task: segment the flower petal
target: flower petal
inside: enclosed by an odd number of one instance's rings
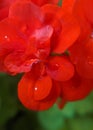
[[[26,74],[26,76],[25,74],[19,83],[18,88],[18,96],[23,105],[29,109],[36,110],[40,110],[38,111],[43,110],[45,110],[49,108],[53,105],[56,100],[57,96],[51,97],[50,99],[42,100],[39,101],[35,100],[40,98],[42,97],[44,98],[46,97],[44,96],[50,93],[49,92],[49,91],[46,92],[48,92],[47,94],[45,92],[45,91],[41,91],[43,92],[42,93],[44,92],[44,93],[45,95],[44,94],[43,97],[40,91],[39,89],[39,93],[41,96],[41,97],[38,96],[36,97],[35,97],[38,93],[34,93],[35,91],[35,84],[34,80],[35,81],[31,75]],[[52,89],[53,95],[56,95],[56,89],[54,88]],[[43,87],[42,85],[40,86]],[[39,83],[41,84],[43,83]],[[50,86],[49,88],[51,88]],[[45,89],[47,89],[46,87]],[[42,90],[42,87],[41,89]]]
[[[62,3],[62,10],[66,12],[72,12],[75,4],[76,0],[63,0]]]
[[[0,11],[0,21],[7,17],[8,17],[9,9],[9,7],[4,7],[6,8],[1,8]]]
[[[58,43],[55,47],[53,51],[53,52],[58,53],[62,53],[63,52],[71,46],[78,38],[80,34],[80,27],[78,22],[76,18],[71,14],[65,14],[62,18],[62,30],[58,40]]]
[[[0,64],[2,64],[2,65],[0,65],[1,66],[3,67],[3,64],[5,58],[8,54],[13,53],[15,52],[13,51],[25,52],[26,46],[26,40],[24,36],[14,27],[8,19],[4,19],[6,20],[2,20],[0,23]]]
[[[80,100],[86,97],[92,90],[93,89],[92,80],[86,79],[82,79],[78,76],[74,76],[71,80],[64,82],[61,84],[62,88],[62,90],[63,98],[68,101],[73,101]]]
[[[31,59],[33,58],[29,59],[26,59],[25,55],[24,57],[24,52],[14,52],[16,53],[12,53],[7,56],[6,57],[4,60],[4,64],[8,71],[15,74],[19,73],[28,72],[31,70],[33,64],[39,61],[37,60],[39,59]]]
[[[32,28],[34,28],[37,24],[37,27],[39,23],[40,24],[43,20],[43,15],[40,8],[31,2],[32,1],[26,0],[22,0],[24,1],[18,1],[13,3],[10,8],[9,11],[9,18],[13,19],[22,23],[23,24],[24,24]]]
[[[31,1],[40,6],[44,5],[45,4],[51,3],[52,4],[56,4],[60,1],[58,0],[31,0]]]
[[[41,100],[45,99],[50,93],[50,92],[52,88],[52,81],[50,77],[48,76],[44,76],[42,77],[36,81],[35,85],[34,98],[34,99],[38,101]]]
[[[76,0],[75,8],[77,11],[78,12],[79,12],[79,8],[81,8],[83,13],[85,14],[83,15],[87,18],[85,19],[89,19],[88,20],[92,25],[93,23],[93,12],[92,14],[93,10],[93,0],[88,0],[90,1],[86,0],[78,0],[77,2]],[[78,7],[78,8],[77,9],[77,7]]]
[[[47,64],[47,72],[51,77],[52,78],[58,81],[64,81],[68,80],[73,76],[74,72],[74,68],[70,61],[66,58],[64,57],[59,57],[58,56],[50,58]]]
[[[39,29],[36,29],[30,37],[29,42],[28,49],[27,50],[27,54],[32,54],[36,56],[36,57],[40,59],[44,59],[49,55],[50,51],[50,40],[53,32],[53,28],[51,26],[47,25],[46,26]]]

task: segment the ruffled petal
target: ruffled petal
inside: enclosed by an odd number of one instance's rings
[[[42,24],[43,19],[43,15],[40,8],[34,4],[29,0],[25,0],[21,1],[18,1],[13,3],[10,8],[9,11],[9,18],[13,19],[19,22],[21,22],[21,24],[28,26],[28,27],[33,29],[34,28],[40,25],[41,22]]]
[[[72,61],[75,65],[77,71],[80,76],[85,78],[92,79],[93,79],[93,39],[92,37],[88,37],[90,38],[86,39],[86,42],[83,41],[75,43],[69,50],[70,54],[70,57]]]
[[[63,14],[62,21],[62,30],[60,34],[58,39],[58,43],[55,47],[53,51],[53,52],[58,53],[62,53],[63,52],[71,46],[78,38],[80,34],[80,27],[78,22],[76,18],[71,14],[65,14],[64,16]]]
[[[77,40],[80,34],[80,28],[79,23],[75,17],[74,16],[73,12],[64,10],[64,7],[62,10],[61,7],[53,5],[47,4],[49,5],[46,5],[42,6],[42,11],[44,12],[45,16],[45,23],[51,24],[53,26],[54,30],[53,36],[51,37],[53,37],[51,41],[51,44],[53,44],[52,47],[52,51],[56,53],[61,53],[65,51],[69,47]]]
[[[52,17],[49,17],[51,19],[55,18],[54,17],[58,18],[56,20],[61,18],[62,16],[62,11],[61,7],[56,5],[50,4],[45,4],[47,5],[43,5],[41,8],[41,9],[45,15],[45,17],[50,14],[50,16],[52,15]],[[49,21],[48,20],[48,22],[49,22]]]
[[[64,82],[61,84],[62,90],[63,98],[68,101],[73,101],[80,100],[86,97],[87,95],[88,97],[88,94],[92,91],[93,85],[92,84],[92,80],[87,79],[83,79],[76,75],[72,78],[72,79],[66,82]]]
[[[0,22],[0,65],[1,63],[0,68],[1,68],[2,68],[1,71],[3,69],[2,67],[3,67],[4,60],[7,55],[11,53],[14,53],[15,51],[19,52],[23,52],[24,54],[26,47],[26,40],[24,36],[17,30],[16,29],[11,23],[8,19],[6,19]]]
[[[69,60],[65,57],[59,57],[55,56],[57,57],[53,57],[49,59],[47,66],[47,72],[51,77],[52,78],[55,80],[60,81],[64,81],[68,80],[73,77],[74,73],[74,67]]]
[[[12,53],[7,56],[6,57],[4,60],[4,64],[8,71],[15,74],[19,73],[28,72],[31,70],[33,64],[39,61],[37,60],[39,59],[35,59],[29,58],[31,59],[26,59],[25,55],[24,57],[24,52],[14,52],[16,53]]]
[[[19,85],[18,85],[18,96],[23,105],[29,109],[32,109],[32,110],[45,110],[51,107],[54,103],[57,97],[54,96],[54,98],[52,97],[49,99],[46,98],[49,95],[49,93],[52,87],[51,87],[52,84],[50,78],[49,77],[42,77],[42,79],[39,79],[37,81],[33,79],[33,77],[31,75],[27,74],[23,76],[23,78],[21,79],[21,81],[19,82]],[[57,95],[55,94],[56,93],[55,88],[52,89],[53,95]],[[48,83],[48,87],[47,86],[45,86],[45,84],[46,82],[50,82]],[[41,99],[45,98],[45,100],[41,100]],[[47,88],[44,88],[44,86]],[[44,83],[44,86],[43,86]],[[38,85],[38,86],[35,85]],[[38,87],[38,86],[40,86]],[[36,81],[36,82],[35,82]],[[43,90],[43,91],[42,90]]]
[[[50,40],[53,33],[53,29],[50,25],[46,25],[46,26],[39,29],[36,29],[30,37],[29,39],[29,43],[27,49],[28,47],[27,51],[28,52],[26,53],[31,55],[32,54],[36,56],[36,57],[40,59],[44,59],[49,55],[50,51],[50,46],[51,48],[50,44]]]

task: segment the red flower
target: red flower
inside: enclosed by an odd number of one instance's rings
[[[79,26],[77,22],[73,16],[73,19],[72,20],[71,14],[66,13],[66,15],[60,7],[52,5],[45,5],[41,8],[35,5],[31,2],[27,0],[22,2],[23,1],[16,2],[10,7],[9,14],[9,19],[6,20],[1,22],[0,29],[1,41],[0,45],[1,51],[1,59],[4,55],[4,67],[5,65],[9,72],[19,73],[23,71],[16,72],[16,68],[13,72],[11,69],[12,65],[20,67],[22,65],[30,59],[36,58],[43,59],[45,58],[53,52],[61,53],[65,51],[68,47],[72,45],[75,40],[76,40],[78,36],[80,31]],[[12,58],[11,60],[7,60],[5,59],[10,59],[6,57],[13,57],[14,55],[20,59],[19,61]],[[57,10],[61,13],[59,14],[55,14],[56,9]],[[10,50],[8,46],[9,46],[9,42],[11,45]],[[19,48],[15,47],[18,43]],[[31,63],[29,63],[29,67],[31,67]],[[51,19],[51,16],[53,16],[55,17]],[[11,67],[8,67],[9,65],[10,62]],[[19,43],[19,42],[25,42],[20,44]],[[30,14],[27,12],[30,12],[31,15],[27,15]],[[11,28],[9,29],[5,29],[3,28]],[[73,30],[74,32],[75,35],[73,35]],[[15,38],[16,36],[17,38],[17,39]],[[8,63],[8,65],[5,64]],[[24,9],[25,7],[25,11]],[[50,9],[51,7],[51,11]],[[56,21],[55,19],[56,17]],[[63,23],[62,21],[63,19]],[[6,23],[7,21],[7,25]],[[72,23],[73,21],[73,25]],[[42,41],[42,45],[41,43]],[[6,51],[5,49],[6,47]],[[20,50],[20,54],[19,52]],[[19,62],[20,60],[20,64]]]
[[[74,67],[69,58],[69,57],[65,56],[65,51],[76,41],[80,34],[80,28],[79,23],[73,14],[73,4],[71,3],[71,8],[66,8],[70,6],[70,5],[65,4],[65,2],[63,3],[63,7],[60,7],[54,4],[44,4],[48,1],[37,1],[40,6],[39,6],[35,4],[30,0],[26,0],[20,1],[21,0],[13,2],[9,8],[9,12],[8,17],[0,22],[0,71],[6,72],[13,75],[20,73],[25,73],[18,85],[18,95],[20,100],[23,104],[25,106],[30,109],[37,110],[45,110],[49,108],[56,102],[57,98],[61,96],[61,89],[58,84],[58,82],[61,82],[69,80],[73,77],[74,73]],[[50,1],[54,3],[57,1]]]
[[[25,74],[19,83],[18,90],[18,94],[19,98],[24,105],[28,108],[34,110],[45,110],[51,107],[55,102],[60,95],[60,87],[56,85],[56,82],[54,81],[64,81],[68,80],[72,77],[74,73],[74,69],[72,64],[68,60],[63,57],[54,57],[49,59],[44,64],[42,61],[35,64],[35,62],[32,67],[31,72]],[[31,101],[30,99],[31,97]]]
[[[49,77],[51,76],[44,75],[40,77],[40,71],[42,74],[42,70],[41,66],[38,65],[40,64],[36,64],[37,65],[33,66],[33,68],[30,73],[25,74],[19,83],[18,88],[18,94],[19,98],[23,104],[23,105],[29,109],[36,110],[45,110],[49,108],[55,103],[57,98],[58,98],[59,94],[59,92],[60,92],[58,87],[53,83],[51,78]]]

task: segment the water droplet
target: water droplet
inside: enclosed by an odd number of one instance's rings
[[[5,39],[9,38],[7,37],[9,36],[5,35]]]
[[[8,41],[9,41],[9,37],[6,35],[3,37]]]
[[[54,65],[57,67],[59,67],[59,65],[57,64]]]
[[[35,87],[35,91],[39,90],[38,89],[38,87]]]

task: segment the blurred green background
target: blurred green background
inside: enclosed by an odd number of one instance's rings
[[[85,100],[67,104],[63,110],[59,110],[55,104],[51,109],[41,112],[38,112],[30,111],[23,107],[19,101],[17,95],[17,86],[19,79],[20,81],[21,76],[19,76],[13,77],[8,75],[2,74],[0,74],[0,130],[41,130],[93,130],[93,93],[90,94]]]

